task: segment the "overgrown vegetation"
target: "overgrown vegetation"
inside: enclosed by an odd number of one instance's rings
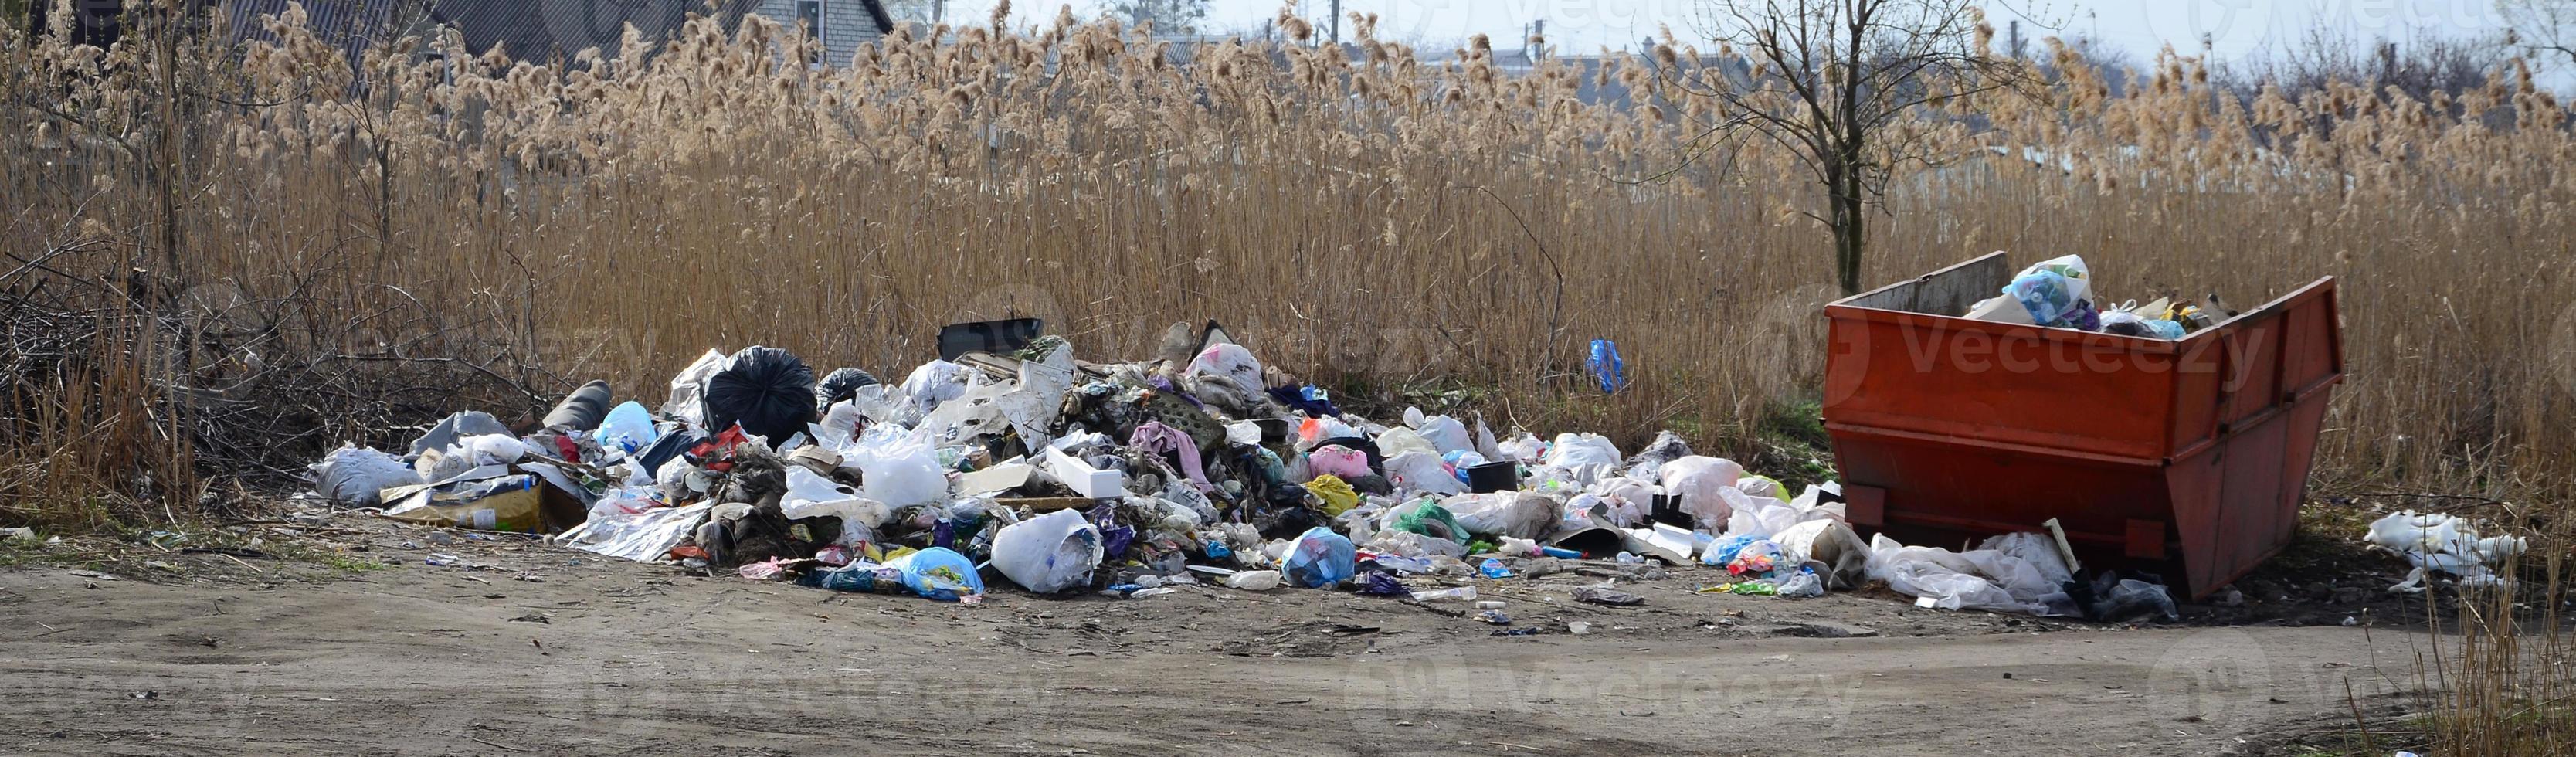
[[[1230,42],[1181,49],[1109,23],[901,31],[838,66],[798,67],[816,48],[767,21],[696,21],[668,42],[641,39],[552,68],[428,39],[390,40],[355,58],[305,32],[295,11],[239,46],[230,30],[136,3],[116,50],[0,33],[0,247],[6,413],[0,419],[0,520],[82,528],[185,519],[226,501],[211,476],[278,481],[340,440],[392,441],[393,428],[464,407],[533,414],[544,398],[594,376],[644,397],[705,348],[770,343],[822,365],[891,370],[925,360],[941,323],[1036,314],[1092,359],[1149,355],[1167,323],[1215,317],[1271,364],[1327,386],[1466,388],[1500,426],[1616,429],[1632,445],[1662,426],[1690,430],[1700,448],[1755,461],[1767,444],[1807,441],[1825,348],[1817,308],[1838,292],[1832,235],[1798,156],[1766,140],[1697,140],[1738,113],[1667,89],[1745,69],[1678,39],[1633,60],[1553,60],[1511,76],[1481,39],[1437,63],[1353,20],[1356,58],[1285,13],[1283,46]],[[1904,111],[1896,128],[1930,160],[1895,177],[1873,218],[1867,286],[2003,247],[2023,262],[2078,252],[2118,298],[2210,294],[2247,308],[2323,276],[2338,276],[2348,369],[2317,451],[2322,478],[2531,502],[2529,521],[2563,523],[2576,465],[2576,216],[2570,110],[2509,60],[2472,87],[2421,91],[2339,79],[2232,90],[2202,60],[2166,54],[2141,71],[2105,72],[2057,45],[2039,60],[1982,60],[2041,80],[2037,93],[1970,114],[1929,107]],[[2453,703],[2466,719],[2564,695],[2564,664],[2514,665],[2555,636],[2469,650],[2449,671],[2552,676],[2558,687]],[[1594,337],[1617,340],[1634,382],[1611,397],[1586,388],[1582,349]],[[2511,717],[2440,725],[2475,742]]]

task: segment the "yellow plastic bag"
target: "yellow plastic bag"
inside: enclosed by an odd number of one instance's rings
[[[1302,486],[1322,504],[1321,509],[1327,517],[1338,516],[1356,506],[1361,496],[1340,477],[1328,474],[1316,477]]]

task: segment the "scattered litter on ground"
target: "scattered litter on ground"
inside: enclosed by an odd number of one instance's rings
[[[1673,568],[1723,572],[1706,590],[1794,599],[1879,581],[1932,607],[2048,615],[2169,614],[2172,603],[2150,576],[2079,582],[2035,526],[1965,553],[1862,540],[1845,521],[1842,488],[1827,482],[1798,492],[1727,459],[1699,455],[1669,431],[1631,457],[1597,433],[1493,432],[1486,419],[1407,411],[1393,424],[1340,411],[1327,391],[1290,377],[1211,325],[1198,349],[1139,363],[1083,363],[1069,341],[1024,324],[959,332],[1006,336],[1007,354],[964,348],[887,385],[859,368],[832,370],[821,382],[800,357],[771,347],[709,352],[672,380],[658,411],[642,398],[621,402],[606,382],[585,383],[530,433],[513,434],[487,413],[459,411],[419,437],[402,456],[351,445],[316,463],[317,495],[400,520],[477,532],[531,532],[576,549],[708,575],[977,604],[991,575],[1038,594],[1136,599],[1196,592],[1326,589],[1419,603],[1473,602],[1473,620],[1506,625],[1508,587],[1563,573],[1611,580],[1572,589],[1571,602],[1599,607],[1639,606],[1642,596],[1610,588],[1616,580],[1663,580]],[[1626,373],[1614,346],[1601,341],[1592,368],[1604,392],[1621,391]],[[509,570],[437,551],[424,563],[468,570]],[[1550,620],[1546,628],[1592,634],[1591,623]],[[2045,283],[2082,282],[2080,261]],[[1479,586],[1506,596],[1479,601]]]

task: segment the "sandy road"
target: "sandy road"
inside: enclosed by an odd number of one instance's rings
[[[1240,592],[1199,587],[1149,599],[1043,599],[1006,591],[975,607],[686,576],[534,544],[484,550],[495,571],[409,565],[326,580],[262,582],[261,576],[104,580],[53,567],[0,568],[0,752],[15,754],[534,754],[597,753],[832,754],[1594,754],[2179,755],[2253,749],[2284,729],[2326,723],[2347,712],[2346,684],[2368,703],[2410,686],[2423,635],[2361,626],[2125,628],[1918,610],[1883,597],[1843,595],[1803,601],[1690,593],[1694,573],[1623,587],[1649,597],[1638,609],[1569,604],[1573,575],[1492,586],[1531,637],[1503,637],[1456,609],[1316,591]],[[1587,636],[1562,632],[1576,620],[1593,625]]]

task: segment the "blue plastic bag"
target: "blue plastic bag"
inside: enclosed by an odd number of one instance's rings
[[[1309,588],[1327,587],[1349,579],[1355,574],[1356,548],[1348,538],[1318,525],[1302,534],[1294,544],[1285,561],[1283,575],[1293,584]]]
[[[2003,291],[2021,304],[2036,324],[2044,326],[2061,326],[2069,322],[2069,313],[2077,307],[2071,284],[2066,277],[2055,271],[2037,269],[2018,276]]]
[[[1607,339],[1596,339],[1591,342],[1587,368],[1605,393],[1616,393],[1628,383],[1624,373],[1624,364],[1614,343]]]
[[[956,601],[964,596],[984,593],[985,587],[973,562],[961,554],[947,548],[933,547],[888,561],[884,566],[898,571],[902,584],[916,595],[940,601]]]
[[[620,404],[610,410],[594,433],[596,439],[604,449],[616,450],[632,455],[653,445],[659,435],[648,410],[639,403],[629,401]]]
[[[1761,539],[1747,534],[1739,534],[1726,537],[1711,544],[1703,554],[1701,561],[1704,565],[1723,566],[1734,561],[1741,549]]]
[[[882,588],[890,588],[898,582],[897,571],[861,560],[839,568],[809,572],[799,579],[799,583],[811,587],[843,592],[868,593],[878,591]]]

